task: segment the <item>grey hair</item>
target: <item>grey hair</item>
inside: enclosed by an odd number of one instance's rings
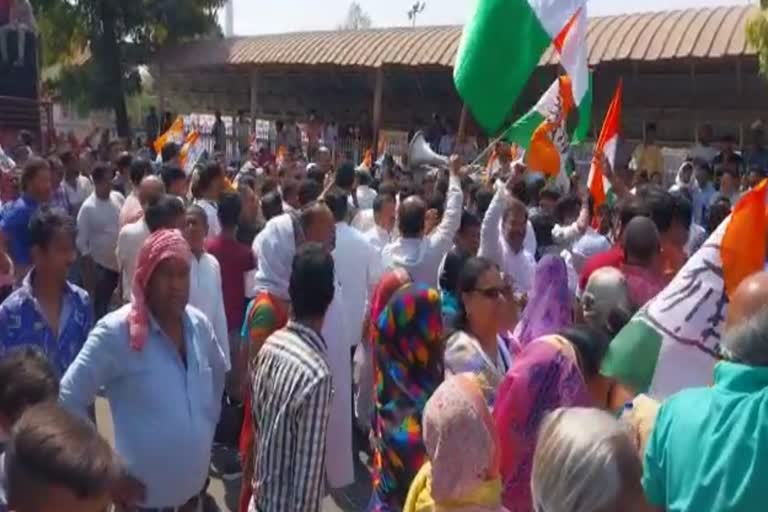
[[[643,493],[639,488],[642,471],[640,460],[628,429],[610,415],[598,409],[573,408],[556,410],[547,416],[542,425],[534,456],[531,486],[535,512],[593,512],[597,510],[620,509],[623,497],[630,492]]]
[[[764,306],[755,314],[750,316],[737,325],[727,330],[721,342],[721,352],[726,359],[742,364],[754,366],[768,366],[768,306]]]

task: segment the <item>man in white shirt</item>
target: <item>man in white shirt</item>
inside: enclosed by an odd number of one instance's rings
[[[349,336],[345,337],[355,346],[360,342],[362,335],[362,329],[367,309],[368,300],[383,272],[380,253],[369,244],[362,235],[345,221],[348,208],[347,197],[344,191],[337,187],[333,187],[324,195],[324,200],[333,214],[336,222],[336,244],[333,253],[337,278],[341,286],[345,308],[349,316],[347,325],[350,330]]]
[[[374,200],[372,209],[374,220],[374,226],[365,232],[363,235],[366,241],[380,254],[381,254],[385,246],[392,241],[392,233],[395,225],[396,217],[396,203],[395,196],[385,193],[380,193]]]
[[[372,178],[371,177],[370,172],[362,170],[356,170],[357,186],[355,192],[357,199],[357,207],[361,210],[369,209],[373,207],[373,202],[378,193],[370,187]],[[350,196],[350,203],[352,200]]]
[[[528,213],[525,204],[513,197],[510,192],[517,181],[522,179],[522,171],[516,168],[514,173],[505,186],[498,186],[493,199],[486,213],[481,227],[479,256],[488,258],[499,266],[515,293],[523,295],[529,294],[533,284],[533,278],[535,267],[534,256],[524,249],[524,243],[528,222]]]
[[[78,211],[85,200],[93,191],[93,185],[89,179],[80,173],[80,159],[72,151],[68,151],[61,154],[60,158],[65,170],[65,175],[62,183],[73,215],[77,215]]]
[[[185,210],[183,205],[176,196],[161,194],[157,196],[151,196],[145,207],[145,213],[142,219],[124,226],[119,232],[116,251],[122,286],[122,298],[124,303],[130,302],[131,298],[132,285],[136,267],[138,254],[141,247],[150,234],[160,229],[183,229],[185,219]]]
[[[197,175],[197,180],[194,186],[193,192],[195,199],[194,203],[202,208],[205,213],[207,218],[208,236],[213,237],[220,234],[221,230],[218,218],[218,209],[217,205],[219,197],[224,188],[224,174],[221,165],[215,162],[212,162],[206,165],[198,167],[196,171]]]
[[[101,319],[108,311],[112,296],[117,286],[119,277],[116,253],[117,240],[119,232],[119,215],[125,198],[118,192],[112,190],[113,171],[107,165],[99,164],[93,170],[94,191],[83,203],[77,218],[77,247],[83,258],[83,281],[87,290],[93,299],[95,320]]]
[[[424,236],[425,228],[426,205],[423,199],[417,196],[412,196],[401,202],[398,212],[398,226],[401,237],[384,248],[383,253],[384,268],[404,268],[415,282],[437,287],[438,267],[446,253],[451,249],[454,237],[460,226],[463,198],[459,173],[461,166],[460,157],[453,155],[450,162],[451,172],[445,212],[440,223],[428,236]]]
[[[705,162],[710,165],[711,165],[714,159],[719,153],[719,149],[711,145],[713,138],[713,131],[712,126],[708,124],[704,124],[699,128],[698,141],[694,146],[690,148],[688,156],[695,161],[697,160]]]
[[[189,304],[200,310],[211,323],[217,341],[225,358],[227,372],[231,369],[231,362],[228,333],[224,303],[220,266],[216,258],[204,251],[205,238],[208,234],[208,229],[206,212],[199,205],[192,205],[187,208],[184,229],[184,236],[188,243],[192,252],[192,257],[190,263],[190,281]]]

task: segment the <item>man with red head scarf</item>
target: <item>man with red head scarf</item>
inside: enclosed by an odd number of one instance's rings
[[[85,417],[100,388],[104,388],[112,410],[116,450],[125,464],[125,481],[131,481],[136,492],[115,497],[120,506],[155,509],[198,510],[208,474],[213,438],[219,415],[226,371],[226,363],[209,320],[189,304],[191,249],[178,230],[161,230],[152,234],[141,247],[133,282],[131,302],[104,317],[94,328],[80,353],[63,378],[61,386],[61,401],[67,407]]]

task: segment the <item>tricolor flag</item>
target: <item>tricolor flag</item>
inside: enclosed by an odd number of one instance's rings
[[[587,185],[594,202],[595,212],[608,198],[611,188],[609,181],[605,178],[602,166],[601,156],[605,155],[613,170],[615,168],[616,154],[620,129],[621,112],[623,89],[623,83],[620,79],[613,99],[609,107],[595,150],[588,178]]]
[[[180,162],[185,172],[188,176],[191,175],[192,171],[204,152],[204,148],[202,143],[200,140],[200,133],[196,130],[192,130],[185,139],[180,151]]]
[[[573,99],[571,87],[571,80],[566,76],[560,76],[549,88],[534,107],[508,130],[504,138],[526,148],[525,159],[527,166],[532,170],[541,172],[547,176],[558,176],[564,168],[565,157],[569,148],[569,141],[566,124],[568,115],[573,107]]]
[[[766,201],[768,180],[764,180],[759,186],[746,193],[737,204],[732,213],[689,260],[665,289],[639,311],[611,343],[601,369],[601,374],[615,379],[635,393],[646,393],[659,400],[686,388],[712,385],[714,366],[719,356],[720,342],[730,297],[744,278],[764,269],[766,250]]]
[[[589,78],[587,63],[586,35],[587,29],[586,0],[479,0],[474,14],[464,28],[454,68],[454,80],[458,92],[480,126],[490,133],[496,133],[502,128],[506,118],[547,49],[552,45],[559,54],[561,63],[572,81],[573,98],[578,106],[588,96]]]
[[[176,119],[166,132],[165,132],[156,139],[154,143],[154,148],[156,153],[160,154],[164,145],[170,142],[175,142],[182,145],[185,139],[184,134],[184,123],[183,119],[180,115]]]

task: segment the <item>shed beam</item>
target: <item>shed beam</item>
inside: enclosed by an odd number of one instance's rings
[[[375,81],[373,101],[373,120],[372,131],[373,135],[372,146],[372,153],[374,162],[378,157],[378,149],[379,133],[381,124],[382,108],[382,102],[384,82],[384,75],[383,68],[379,67],[376,71],[375,76]]]

